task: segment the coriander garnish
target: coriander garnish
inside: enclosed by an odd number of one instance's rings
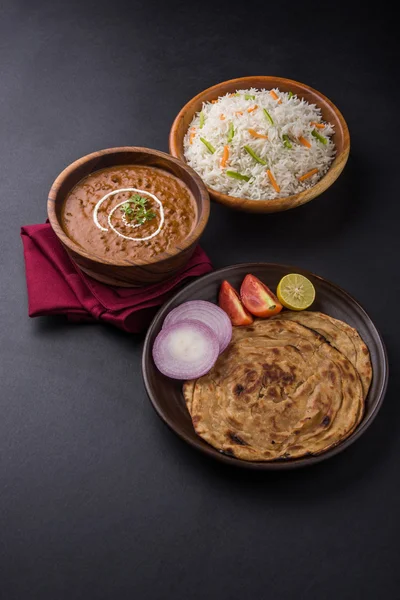
[[[121,210],[129,221],[136,221],[137,225],[142,225],[146,222],[151,220],[156,217],[155,213],[147,209],[148,199],[144,197],[139,194],[134,194],[121,206]]]

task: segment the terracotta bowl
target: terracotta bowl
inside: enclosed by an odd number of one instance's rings
[[[131,287],[146,285],[167,279],[172,276],[187,263],[200,239],[209,217],[210,204],[208,192],[200,177],[187,165],[165,153],[155,150],[138,147],[121,147],[102,150],[82,157],[67,167],[57,178],[50,189],[47,206],[49,220],[54,231],[70,257],[82,271],[102,282],[113,285]],[[95,171],[112,166],[134,164],[159,167],[181,179],[189,188],[193,194],[197,204],[197,222],[189,237],[177,247],[161,254],[154,260],[132,260],[125,258],[118,261],[102,259],[78,245],[67,236],[61,224],[61,211],[64,200],[72,188],[83,178]]]
[[[250,76],[226,81],[213,86],[200,93],[189,101],[181,110],[175,119],[170,132],[169,143],[171,154],[184,161],[183,143],[184,137],[194,116],[201,108],[203,102],[213,100],[227,93],[231,93],[241,89],[247,89],[252,87],[270,89],[276,87],[283,91],[291,91],[309,102],[317,105],[321,110],[323,119],[334,125],[335,132],[332,138],[336,146],[336,156],[327,173],[312,187],[297,194],[286,197],[269,200],[251,200],[227,195],[210,188],[207,188],[212,199],[232,208],[248,212],[278,212],[288,210],[308,202],[321,194],[334,183],[342,171],[347,161],[350,148],[350,139],[347,125],[341,113],[331,101],[320,92],[302,83],[284,78],[269,76]]]

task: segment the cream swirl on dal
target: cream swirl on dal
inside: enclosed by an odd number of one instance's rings
[[[62,211],[62,226],[67,235],[75,242],[99,257],[110,261],[122,259],[152,261],[159,255],[172,251],[186,240],[196,223],[197,205],[189,187],[174,175],[160,168],[143,165],[118,165],[92,172],[78,182],[65,199]]]
[[[158,228],[151,235],[140,238],[125,235],[117,230],[111,223],[111,219],[116,209],[127,203],[125,200],[113,207],[109,214],[107,219],[109,227],[119,236],[125,239],[136,241],[145,241],[150,239],[159,234],[164,223],[164,211],[162,203],[155,195],[145,190],[129,187],[131,188],[121,188],[110,192],[104,195],[96,204],[93,211],[93,221],[98,228],[103,231],[108,231],[108,228],[103,227],[98,220],[98,211],[103,202],[110,197],[121,192],[135,192],[140,194],[144,194],[150,197],[158,204],[160,216],[160,222]],[[125,216],[122,219],[126,226],[134,228],[140,227],[142,223],[135,224],[127,223]]]

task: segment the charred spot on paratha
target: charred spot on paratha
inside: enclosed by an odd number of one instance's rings
[[[236,396],[239,396],[244,392],[245,388],[243,385],[239,384],[237,384],[234,389],[233,392]]]
[[[279,402],[282,399],[280,394],[278,392],[278,388],[276,387],[269,387],[268,392],[268,397],[273,398],[271,399],[275,402]],[[264,396],[260,394],[260,398]]]
[[[232,448],[225,448],[220,450],[221,453],[226,455],[229,456],[235,457],[235,454]]]
[[[248,445],[248,443],[236,433],[231,431],[228,431],[227,433],[227,437],[234,443],[239,445],[246,446]]]
[[[246,391],[247,393],[251,393],[259,386],[260,382],[260,377],[256,370],[250,369],[246,369],[245,374],[245,381]]]
[[[274,383],[283,382],[281,383],[288,384],[293,383],[295,378],[293,372],[288,373],[283,370],[279,365],[269,364],[262,364],[264,372],[262,381],[264,386]]]

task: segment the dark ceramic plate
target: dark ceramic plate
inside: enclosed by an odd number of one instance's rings
[[[264,263],[247,263],[224,268],[209,274],[197,280],[180,291],[162,307],[154,319],[148,331],[143,350],[142,367],[145,386],[153,406],[160,417],[174,432],[191,445],[209,456],[229,464],[253,469],[270,470],[286,469],[309,465],[326,459],[344,450],[364,433],[377,414],[383,400],[387,386],[388,374],[387,356],[383,340],[370,318],[361,306],[346,292],[331,282],[297,267]],[[167,378],[158,371],[153,361],[151,351],[155,338],[160,330],[165,317],[171,309],[189,300],[201,299],[216,302],[220,284],[225,278],[238,290],[245,275],[251,273],[258,277],[274,290],[282,276],[294,272],[301,273],[312,281],[316,290],[316,300],[312,308],[344,321],[357,329],[370,351],[373,369],[373,378],[366,402],[365,415],[355,431],[346,439],[335,447],[315,457],[307,457],[283,461],[259,462],[244,461],[223,454],[208,444],[195,433],[182,393],[182,382]]]

